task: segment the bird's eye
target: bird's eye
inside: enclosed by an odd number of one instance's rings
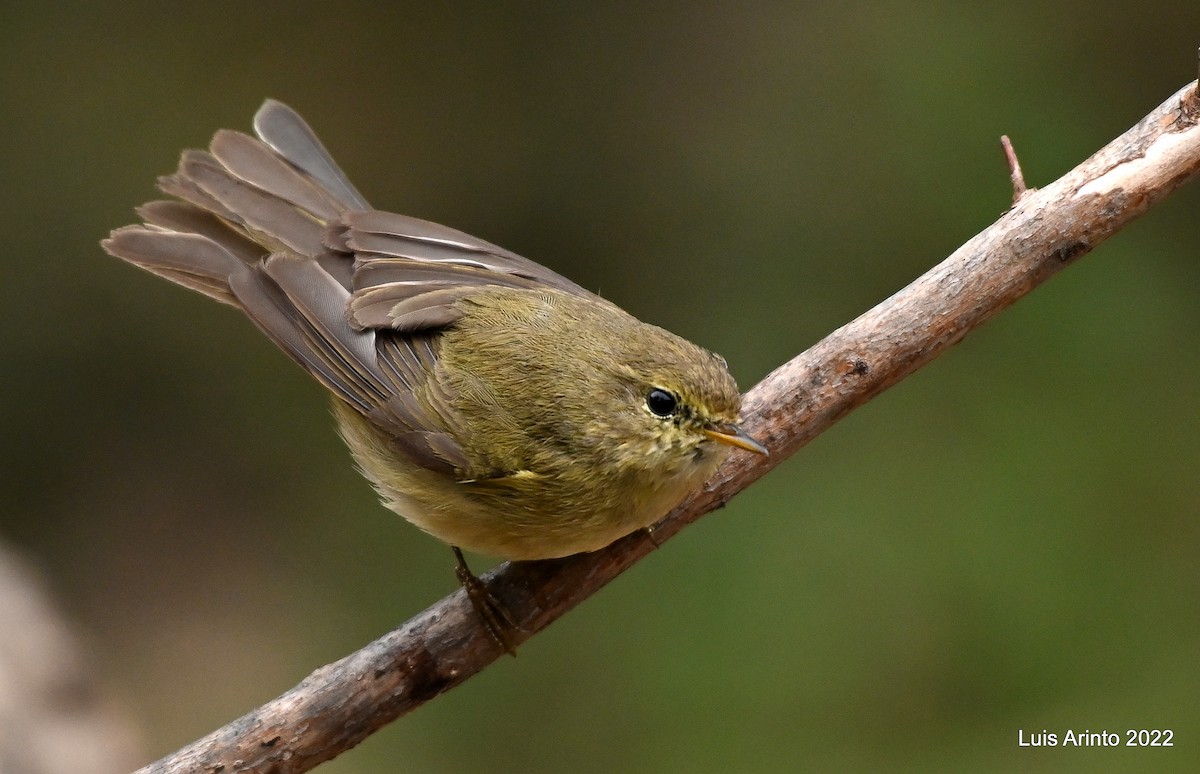
[[[667,417],[675,412],[677,405],[677,400],[675,396],[665,390],[656,388],[652,390],[647,394],[646,401],[647,408],[655,415],[661,417]]]

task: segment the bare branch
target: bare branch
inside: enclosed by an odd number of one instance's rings
[[[649,533],[636,533],[603,550],[552,561],[503,564],[485,580],[525,630],[516,639],[520,642],[542,629],[702,515],[718,507],[860,405],[926,364],[974,329],[1096,246],[1200,171],[1200,107],[1193,82],[1070,173],[1043,189],[1027,192],[999,220],[904,289],[774,371],[747,394],[744,405],[746,428],[770,448],[773,456],[733,455],[709,482]],[[303,772],[353,746],[375,730],[470,677],[502,655],[459,590],[394,631],[336,663],[322,667],[289,692],[189,746],[149,766],[141,772]]]

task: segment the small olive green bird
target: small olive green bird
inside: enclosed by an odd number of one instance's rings
[[[659,519],[715,470],[732,446],[765,455],[766,449],[738,427],[740,394],[723,359],[669,332],[641,321],[549,269],[488,242],[431,222],[371,209],[297,112],[268,99],[253,118],[257,138],[226,129],[215,133],[209,151],[185,150],[176,173],[159,179],[160,190],[182,201],[152,201],[137,210],[144,223],[115,230],[102,246],[115,256],[241,310],[288,355],[333,393],[335,416],[344,440],[388,507],[456,550],[460,578],[495,634],[498,621],[479,605],[480,583],[465,567],[459,547],[516,561],[549,558],[596,550]]]

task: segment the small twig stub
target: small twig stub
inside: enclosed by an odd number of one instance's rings
[[[1025,182],[1022,170],[1014,148],[1008,136],[1002,134],[1000,141],[1009,167],[1013,193],[1013,205],[1018,204],[1030,191]]]

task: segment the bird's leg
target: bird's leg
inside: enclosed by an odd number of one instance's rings
[[[484,582],[472,573],[466,562],[460,549],[455,546],[451,546],[457,561],[456,576],[492,639],[510,655],[516,657],[516,652],[511,633],[520,628],[513,619],[509,612],[489,590]]]

